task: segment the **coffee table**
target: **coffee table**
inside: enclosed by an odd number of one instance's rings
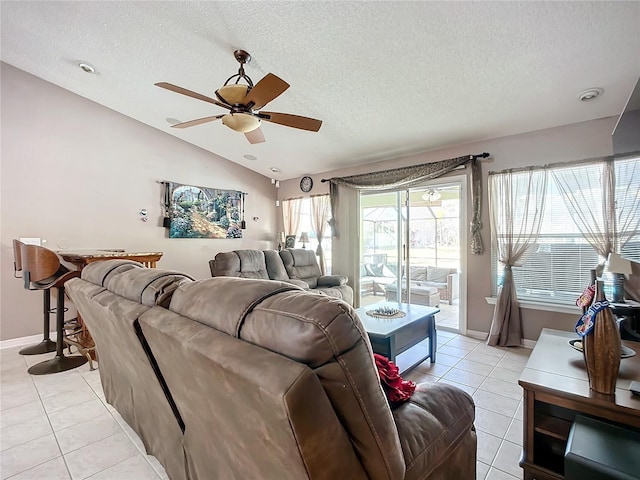
[[[381,302],[359,308],[356,311],[369,337],[374,352],[387,357],[399,367],[401,373],[407,372],[428,358],[433,364],[436,359],[436,351],[437,337],[435,319],[435,314],[440,312],[440,308],[394,302]],[[397,308],[406,314],[401,318],[380,318],[371,316],[366,313],[382,306]],[[428,349],[422,342],[428,338]]]

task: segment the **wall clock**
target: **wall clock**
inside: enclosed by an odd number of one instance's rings
[[[313,181],[311,177],[309,176],[303,176],[300,182],[300,189],[304,192],[310,192],[313,186]]]

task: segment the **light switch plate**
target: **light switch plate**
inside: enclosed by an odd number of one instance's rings
[[[42,238],[32,237],[22,237],[21,236],[20,241],[25,244],[29,244],[34,245],[41,246],[42,242]]]

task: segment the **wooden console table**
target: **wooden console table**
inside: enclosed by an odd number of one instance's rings
[[[156,268],[157,263],[163,255],[163,252],[128,252],[124,250],[114,249],[111,250],[61,251],[57,252],[63,260],[76,266],[77,270],[80,271],[87,265],[94,262],[114,259],[138,261],[148,268]],[[89,355],[92,359],[96,360],[95,347],[95,343],[84,323],[79,312],[77,316],[79,325],[79,329],[67,343],[74,345],[81,353]]]
[[[634,396],[629,390],[631,381],[640,379],[640,343],[623,341],[624,345],[636,351],[636,356],[621,360],[615,395],[607,396],[589,390],[588,378],[583,353],[575,350],[568,344],[569,340],[578,338],[577,333],[543,329],[539,339],[519,380],[524,391],[523,430],[523,449],[520,465],[524,470],[524,480],[564,479],[564,453],[570,428],[577,413],[586,414],[595,418],[640,429],[640,397]]]

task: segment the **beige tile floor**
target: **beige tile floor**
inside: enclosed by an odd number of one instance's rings
[[[141,441],[115,410],[105,402],[98,371],[89,371],[88,365],[63,373],[44,376],[29,376],[27,367],[53,355],[24,357],[17,354],[18,348],[0,349],[0,478],[16,480],[147,480],[167,479],[166,473],[155,458],[146,454]],[[434,365],[427,361],[405,376],[418,382],[445,382],[454,384],[472,394],[476,403],[476,426],[478,438],[477,479],[496,480],[522,478],[522,472],[518,464],[522,440],[522,393],[516,381],[531,351],[523,348],[492,348],[477,340],[439,330],[437,360]]]

